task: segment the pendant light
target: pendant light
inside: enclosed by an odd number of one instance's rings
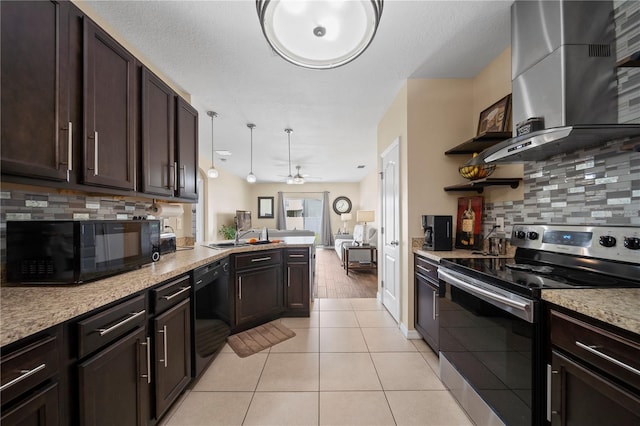
[[[208,178],[214,179],[218,177],[220,172],[215,168],[214,157],[215,152],[214,147],[214,141],[213,128],[214,128],[213,124],[214,118],[216,118],[218,114],[213,111],[207,111],[207,115],[211,117],[211,137],[212,141],[211,146],[212,144],[211,153],[212,151],[211,158],[212,164],[210,169],[208,169],[207,174]]]
[[[257,180],[256,176],[253,173],[252,167],[253,165],[253,129],[257,126],[254,124],[250,123],[246,126],[250,129],[251,135],[250,155],[251,161],[251,165],[250,172],[247,176],[246,179],[248,183],[255,183]]]
[[[284,59],[298,66],[314,69],[331,69],[347,64],[364,52],[372,41],[379,25],[383,7],[383,0],[354,0],[350,1],[320,0],[309,1],[299,0],[256,0],[257,12],[264,36],[274,51]]]
[[[288,154],[289,158],[288,163],[289,169],[289,173],[287,177],[286,182],[288,184],[292,184],[294,183],[294,179],[291,173],[291,147],[290,134],[294,131],[291,129],[286,127],[285,131],[288,135]]]

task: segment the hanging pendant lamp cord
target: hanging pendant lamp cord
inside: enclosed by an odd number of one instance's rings
[[[211,119],[212,137],[212,167],[215,168],[214,153],[215,153],[214,146],[214,137],[213,133],[214,127],[213,120],[214,122],[214,114],[211,115]]]
[[[252,172],[253,158],[253,127],[250,127],[251,133],[251,137],[250,154],[251,158],[250,159],[250,173],[253,174]]]

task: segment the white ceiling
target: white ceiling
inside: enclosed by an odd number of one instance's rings
[[[288,173],[286,127],[292,128],[291,143],[292,173],[299,164],[303,173],[327,182],[357,182],[376,169],[377,124],[407,78],[469,78],[474,76],[510,44],[509,1],[385,1],[380,25],[375,38],[367,50],[353,62],[334,70],[308,70],[288,63],[272,52],[261,31],[254,0],[212,1],[91,1],[84,2],[144,56],[143,60],[152,64],[192,97],[192,102],[200,111],[200,146],[201,164],[211,164],[211,122],[205,111],[214,109],[219,115],[214,122],[214,141],[216,150],[228,149],[233,154],[224,164],[216,158],[217,167],[244,177],[250,169],[250,132],[246,124],[255,122],[253,170],[259,182],[281,182]]]

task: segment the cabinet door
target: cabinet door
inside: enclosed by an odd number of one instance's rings
[[[178,182],[177,191],[176,195],[179,197],[197,200],[198,156],[198,112],[181,97],[177,97],[176,105],[177,149],[177,156],[178,170],[177,174]]]
[[[190,299],[186,299],[174,307],[154,319],[155,338],[155,406],[156,418],[160,417],[170,406],[190,382],[191,376]]]
[[[600,375],[594,370],[589,369],[573,361],[554,350],[552,354],[552,368],[551,425],[583,426],[618,425],[623,426],[640,424],[640,396],[631,392]]]
[[[1,27],[1,57],[0,62],[2,95],[0,99],[2,115],[1,125],[2,157],[1,165],[2,173],[59,181],[67,180],[72,135],[69,120],[68,76],[67,71],[69,48],[68,7],[67,2],[47,1],[32,2],[16,1],[1,1],[0,5]]]
[[[244,271],[236,274],[236,325],[238,326],[268,317],[282,311],[283,300],[282,279],[282,270],[281,266],[272,266],[268,267]]]
[[[138,328],[124,337],[79,365],[78,369],[79,387],[79,401],[80,423],[86,425],[144,425],[148,419],[149,395],[147,352],[150,349],[147,344],[145,326]]]
[[[176,187],[177,167],[175,156],[174,104],[174,93],[172,89],[144,67],[142,73],[142,158],[143,168],[142,191],[149,194],[172,196]]]
[[[127,190],[135,190],[135,150],[136,80],[135,76],[136,66],[135,58],[106,33],[85,17],[84,22],[84,112],[85,133],[84,148],[84,183]]]
[[[439,335],[438,306],[438,291],[421,273],[415,273],[415,280],[416,303],[415,310],[415,326],[424,339],[436,353],[439,349]]]
[[[7,409],[3,409],[1,420],[1,424],[8,425],[35,426],[55,426],[60,424],[58,413],[59,392],[57,382],[50,385],[30,396],[16,405]]]
[[[309,311],[309,266],[308,262],[302,263],[296,263],[290,262],[287,264],[286,283],[286,292],[287,308],[290,310]]]

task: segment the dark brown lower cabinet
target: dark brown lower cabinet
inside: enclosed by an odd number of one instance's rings
[[[3,412],[0,421],[3,425],[42,426],[52,426],[60,424],[59,417],[59,392],[57,383],[53,383],[27,397],[18,404],[10,408]]]
[[[160,418],[190,382],[191,378],[190,299],[186,299],[154,319],[155,341],[155,400],[156,418]]]
[[[282,267],[278,264],[244,271],[236,273],[236,326],[240,328],[244,326],[248,326],[263,319],[271,316],[281,314],[283,307]]]
[[[87,425],[145,425],[149,416],[149,394],[147,354],[148,347],[145,326],[141,326],[80,364],[78,368],[79,388],[79,402],[80,424]]]
[[[432,348],[436,354],[439,350],[439,298],[441,293],[439,281],[437,274],[438,264],[424,257],[414,255],[414,262],[415,314],[415,327],[428,345]]]
[[[285,249],[286,263],[285,285],[286,299],[286,315],[295,316],[295,315],[304,316],[308,316],[310,307],[310,288],[309,284],[310,280],[309,265],[309,249],[305,248],[297,249]]]

